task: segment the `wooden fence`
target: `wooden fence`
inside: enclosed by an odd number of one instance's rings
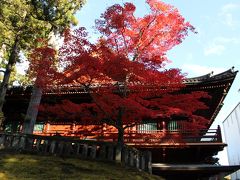
[[[152,146],[160,146],[161,144],[165,144],[171,141],[177,144],[179,143],[183,144],[184,143],[196,143],[217,142],[222,143],[221,130],[219,126],[215,129],[209,129],[187,130],[147,130],[143,129],[139,130],[129,130],[124,133],[124,143],[133,146],[140,146],[142,147],[151,145]],[[61,130],[48,130],[41,132],[35,131],[34,134],[49,136],[52,136],[58,134],[62,136],[78,137],[80,139],[92,139],[100,141],[111,142],[116,142],[118,138],[118,132],[104,131],[106,132],[99,131],[83,130],[69,130],[63,129]]]
[[[148,151],[142,152],[132,147],[126,146],[122,149],[115,143],[109,142],[104,142],[85,140],[81,140],[69,137],[49,136],[44,136],[25,134],[14,134],[0,133],[0,149],[13,149],[19,151],[34,152],[40,154],[66,156],[81,157],[79,158],[89,159],[121,162],[124,166],[131,167],[151,173],[152,173],[152,165],[151,152]]]

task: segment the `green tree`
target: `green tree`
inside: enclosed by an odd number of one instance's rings
[[[40,38],[49,38],[49,34],[52,32],[56,33],[60,33],[67,27],[71,25],[76,25],[77,21],[73,14],[79,9],[80,9],[85,1],[83,0],[16,0],[0,0],[0,33],[0,45],[6,66],[3,72],[4,74],[3,79],[0,86],[0,125],[2,129],[4,118],[2,110],[5,98],[5,97],[11,74],[14,69],[15,65],[19,60],[19,53],[21,52],[27,57],[30,49],[36,46],[36,40]]]
[[[51,24],[51,31],[54,35],[62,33],[64,29],[65,29],[71,25],[76,25],[77,21],[75,17],[74,16],[74,12],[79,9],[82,4],[84,1],[80,1],[74,0],[70,1],[66,0],[57,1],[53,0],[31,0],[34,13],[37,19],[48,22]],[[40,103],[42,95],[42,91],[41,87],[36,84],[37,80],[36,81],[34,85],[32,94],[27,111],[23,127],[23,132],[28,134],[32,133],[34,128],[34,124],[35,124],[38,112],[38,107]],[[49,42],[48,41],[49,46],[53,46],[50,41]],[[40,78],[42,77],[38,77],[36,78]],[[50,40],[50,37],[48,37],[49,39]]]

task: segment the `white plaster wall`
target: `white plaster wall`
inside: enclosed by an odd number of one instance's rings
[[[226,143],[228,144],[227,149],[227,150],[229,165],[240,165],[240,103],[238,103],[238,104],[233,110],[227,117],[223,122],[223,125]],[[240,179],[240,170],[237,172],[232,174],[231,177],[231,178],[236,180],[239,179]]]

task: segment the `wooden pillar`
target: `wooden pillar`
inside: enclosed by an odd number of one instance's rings
[[[83,146],[82,155],[83,158],[87,158],[88,152],[88,144],[84,144]]]
[[[146,166],[146,171],[151,174],[152,174],[152,155],[150,151],[147,151],[146,154],[146,162],[145,160]]]
[[[20,139],[19,136],[15,135],[14,137],[13,135],[12,147],[17,149],[18,148]]]
[[[166,132],[167,128],[166,130],[166,122],[164,121],[162,121],[163,132]]]
[[[70,142],[65,142],[65,153],[67,156],[71,154],[72,152],[72,143]]]
[[[22,135],[24,136],[20,136],[20,141],[19,148],[25,150],[26,142],[26,136]]]
[[[51,123],[47,122],[44,127],[43,133],[46,134],[49,132],[50,128],[50,124]]]
[[[140,153],[139,151],[136,155],[135,160],[135,167],[138,169],[140,169]]]
[[[8,142],[8,147],[10,147],[11,149],[13,141],[14,140],[14,136],[13,135],[9,135],[8,138],[9,144]]]
[[[54,154],[55,153],[56,141],[52,141],[50,145],[50,150],[48,151],[52,154]]]
[[[0,137],[0,146],[1,148],[0,149],[4,148],[4,147],[6,136],[5,134],[1,134]]]
[[[115,155],[115,159],[117,162],[121,162],[122,158],[122,150],[120,146],[116,146]]]
[[[145,170],[145,155],[143,154],[141,154],[140,161],[140,169]]]
[[[63,153],[64,145],[64,141],[63,143],[62,141],[58,143],[57,153],[60,155],[64,154]]]
[[[111,161],[113,160],[113,157],[114,147],[110,145],[109,147],[108,145],[108,154],[107,159]]]
[[[4,144],[4,148],[7,148],[8,146],[9,139],[9,135],[5,135]]]
[[[165,162],[166,156],[166,149],[164,147],[162,150],[162,156],[163,162]]]
[[[200,156],[201,150],[200,152],[200,147],[197,147],[196,154],[196,161],[200,161]]]
[[[41,140],[42,139],[37,139],[36,142],[36,150],[39,151],[40,150]]]
[[[129,151],[129,150],[126,146],[123,151],[123,164],[127,166],[129,163],[129,156],[130,158]]]
[[[217,131],[217,142],[222,142],[222,140],[221,129],[219,125],[218,124]]]
[[[80,144],[78,143],[76,144],[77,148],[76,151],[76,155],[79,155],[80,151]]]
[[[130,163],[129,163],[132,168],[134,165],[134,152],[130,150],[129,153]]]
[[[91,149],[90,156],[91,159],[95,159],[96,157],[97,146],[96,145],[92,145]]]
[[[44,148],[43,149],[43,153],[47,153],[48,150],[49,140],[44,140],[43,146]]]
[[[104,160],[106,159],[106,145],[101,145],[100,148],[99,159]]]
[[[27,146],[25,148],[30,151],[32,151],[33,150],[34,138],[27,136],[26,137],[26,142],[25,146]]]

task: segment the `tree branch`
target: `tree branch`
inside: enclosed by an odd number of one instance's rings
[[[139,41],[142,39],[144,32],[145,34],[146,28],[147,30],[154,21],[155,21],[156,17],[155,15],[154,18],[148,23],[146,27],[142,27],[139,32],[139,36],[138,37]],[[136,47],[136,52],[133,57],[133,60],[131,61],[135,61],[138,57],[139,55],[138,50],[139,52],[140,43],[138,43]]]

